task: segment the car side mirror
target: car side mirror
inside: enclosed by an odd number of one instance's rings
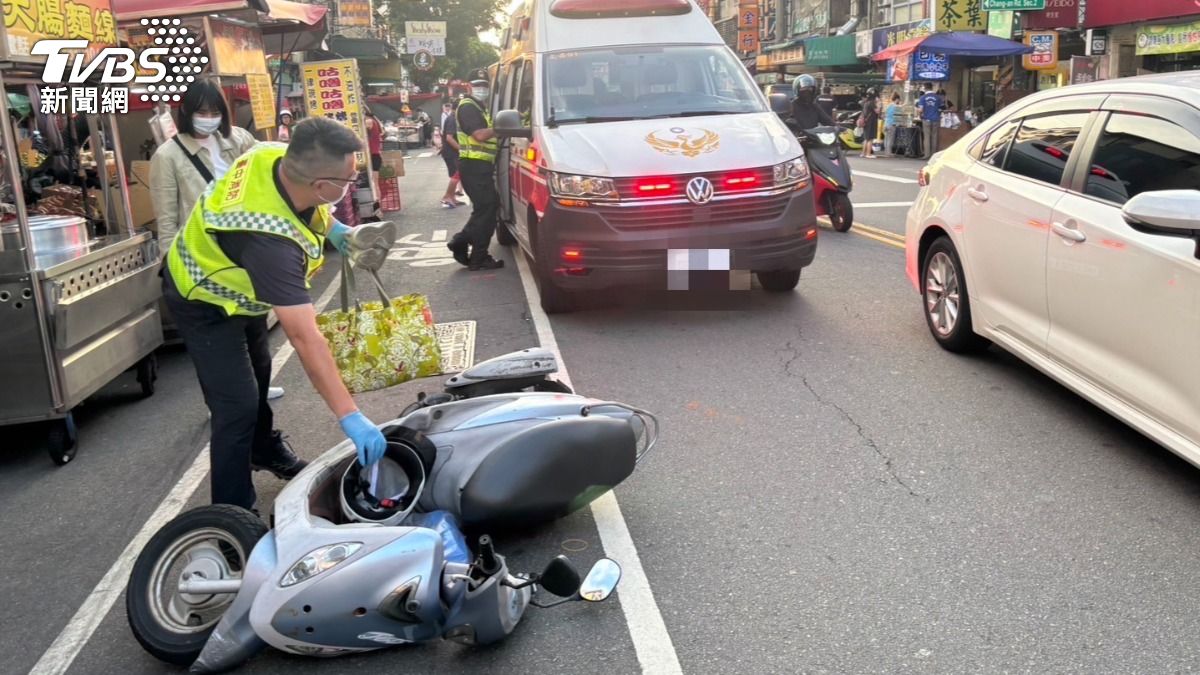
[[[1162,190],[1141,193],[1126,202],[1122,209],[1122,214],[1127,223],[1134,226],[1146,226],[1180,233],[1192,234],[1200,230],[1200,190]]]
[[[532,138],[533,134],[532,128],[524,126],[520,113],[515,110],[504,110],[497,113],[493,127],[497,136],[502,137]]]

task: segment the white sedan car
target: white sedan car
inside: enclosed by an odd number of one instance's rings
[[[1200,110],[1200,75],[1194,72],[1103,81],[1038,93],[1012,104],[930,161],[921,174],[921,189],[906,221],[906,273],[923,298],[924,313],[933,338],[948,351],[972,351],[994,342],[1200,467]]]

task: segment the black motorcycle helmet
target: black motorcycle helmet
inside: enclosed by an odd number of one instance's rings
[[[801,74],[793,80],[792,85],[796,100],[805,103],[814,103],[816,96],[816,83],[815,78],[808,74]]]
[[[406,443],[389,440],[384,457],[374,464],[364,467],[357,459],[349,465],[342,478],[339,494],[343,513],[350,521],[391,526],[399,525],[411,512],[422,494],[426,478],[426,465],[415,448]]]

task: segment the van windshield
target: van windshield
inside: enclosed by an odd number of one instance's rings
[[[547,54],[545,112],[550,124],[633,119],[764,112],[766,108],[759,98],[753,82],[741,63],[724,46],[678,46],[660,47],[638,46]]]

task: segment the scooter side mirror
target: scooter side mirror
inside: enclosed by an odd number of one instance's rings
[[[608,598],[615,589],[621,579],[622,571],[618,563],[608,558],[603,558],[595,563],[582,583],[578,591],[581,598],[586,601],[593,602],[599,602]]]
[[[573,597],[579,590],[582,582],[578,573],[566,556],[560,555],[549,562],[539,577],[539,584],[548,592],[560,597]]]

